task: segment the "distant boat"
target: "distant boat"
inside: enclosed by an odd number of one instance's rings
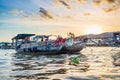
[[[6,42],[0,42],[0,49],[12,49],[13,48],[12,43]]]
[[[17,53],[32,53],[47,54],[57,54],[68,53],[79,52],[83,49],[85,45],[84,42],[77,40],[74,39],[76,38],[63,38],[59,36],[53,35],[43,35],[27,34],[19,34],[13,38],[12,39],[14,45],[16,49]]]

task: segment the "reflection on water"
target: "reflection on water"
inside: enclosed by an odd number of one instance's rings
[[[65,74],[66,70],[65,68],[64,70],[64,64],[66,63],[65,58],[68,58],[76,56],[83,56],[80,54],[73,54],[75,55],[69,54],[70,55],[66,54],[52,55],[45,55],[29,54],[19,54],[21,53],[17,54],[16,55],[14,50],[0,50],[0,79],[4,80],[23,79],[30,79],[34,78],[39,79],[49,79],[50,74],[51,75],[58,74]]]
[[[119,52],[120,50],[120,48],[118,48],[114,50],[111,50],[114,48],[110,47],[95,47],[91,48],[87,47],[81,51],[82,54],[68,54],[50,55],[46,55],[28,54],[15,54],[15,50],[9,49],[11,50],[0,50],[0,80],[45,80],[43,79],[48,80],[120,80],[120,68],[119,66],[117,67],[112,64],[112,59],[111,55]],[[81,60],[79,65],[75,66],[76,65],[70,65],[73,63],[71,63],[69,58],[71,58],[72,57],[79,57],[80,61]],[[85,55],[82,55],[83,53]]]
[[[11,71],[12,66],[11,65],[11,58],[12,60],[11,54],[14,53],[15,53],[15,51],[10,49],[11,50],[0,50],[0,80],[10,80],[9,76]]]

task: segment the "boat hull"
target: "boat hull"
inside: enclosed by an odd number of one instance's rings
[[[63,49],[62,47],[61,52],[68,53],[77,53],[81,51],[85,46],[85,44],[83,43],[75,43],[70,46],[63,46]]]
[[[78,53],[85,47],[84,43],[77,43],[75,44],[74,44],[70,46],[41,46],[32,48],[20,49],[17,50],[17,53],[26,53],[31,54],[29,53],[42,54],[63,54],[74,53]]]
[[[62,46],[58,46],[46,45],[41,45],[43,46],[30,47],[24,48],[20,48],[16,50],[18,54],[19,53],[34,53],[39,54],[37,53],[42,54],[55,54],[59,52],[61,50]]]

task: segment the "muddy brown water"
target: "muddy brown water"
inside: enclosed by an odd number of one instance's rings
[[[82,53],[76,54],[68,54],[50,55],[44,55],[26,54],[14,54],[16,53],[15,50],[10,49],[8,50],[0,50],[0,80],[120,80],[120,67],[118,66],[114,66],[112,63],[113,60],[111,56],[115,53],[120,52],[120,48],[108,47],[87,47],[80,52]],[[78,66],[70,65],[69,62],[69,58],[73,57],[77,57],[80,56],[81,58],[80,64]],[[87,58],[87,60],[83,60]],[[87,66],[89,63],[89,67]],[[84,67],[85,65],[86,67]],[[87,71],[86,69],[87,68]]]

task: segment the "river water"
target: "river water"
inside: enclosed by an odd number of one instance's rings
[[[1,49],[0,52],[0,80],[10,80],[9,75],[10,75],[12,66],[11,67],[12,56],[11,58],[12,53],[16,53],[15,52],[14,50],[5,50]]]
[[[16,54],[15,55],[16,51],[12,49],[7,49],[5,50],[1,49],[0,52],[0,80],[120,80],[120,68],[118,65],[117,67],[112,64],[112,58],[111,56],[115,53],[120,52],[120,48],[106,47],[89,47],[82,50],[81,53],[77,54],[70,54],[52,55],[44,55],[26,54]],[[79,68],[79,66],[77,67],[73,65],[69,65],[68,61],[67,63],[68,58],[72,57],[83,56],[87,56],[87,61],[84,62],[90,65],[89,69],[86,71],[81,71]],[[67,69],[67,73],[65,72]]]
[[[30,53],[26,54],[16,54],[16,51],[12,49],[1,49],[0,52],[0,80],[17,80],[15,79],[20,80],[18,79],[23,80],[30,80],[51,79],[48,76],[48,75],[55,74],[57,73],[52,73],[56,70],[64,67],[64,62],[65,64],[64,59],[66,58],[73,57],[81,55],[82,54],[77,54],[71,55],[73,54],[68,55],[68,54],[50,55],[44,55],[28,54]]]

